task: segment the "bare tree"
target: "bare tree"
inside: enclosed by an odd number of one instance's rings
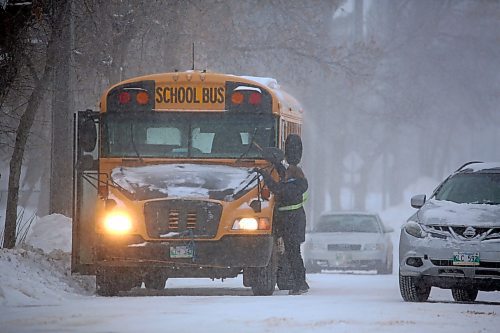
[[[39,2],[38,5],[39,16],[32,17],[37,20],[33,22],[32,29],[38,28],[38,31],[48,31],[45,35],[35,36],[38,38],[45,38],[46,45],[45,52],[45,63],[39,71],[37,64],[33,62],[34,56],[27,49],[23,50],[22,57],[23,62],[31,76],[33,87],[27,99],[26,108],[22,114],[17,127],[14,147],[10,163],[10,167],[6,215],[5,224],[5,233],[3,246],[7,248],[13,248],[16,243],[16,235],[17,207],[19,195],[21,169],[25,149],[29,134],[37,112],[46,92],[56,64],[57,63],[58,43],[62,29],[63,16],[67,14],[68,4],[68,0],[54,0],[50,2]]]

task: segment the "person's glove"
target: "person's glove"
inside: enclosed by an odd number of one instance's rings
[[[268,183],[268,182],[272,181],[272,178],[270,174],[266,170],[258,168],[254,168],[253,171],[259,174],[263,177],[264,182]]]
[[[255,173],[262,174],[262,169],[261,169],[257,167],[256,167],[252,169],[252,173]]]

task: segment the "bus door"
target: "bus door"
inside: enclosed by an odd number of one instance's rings
[[[95,270],[94,246],[95,240],[95,230],[94,226],[96,206],[98,199],[98,144],[99,122],[99,113],[89,110],[77,112],[74,117],[73,170],[73,197],[72,220],[72,254],[71,269],[72,273],[89,274],[94,274]]]

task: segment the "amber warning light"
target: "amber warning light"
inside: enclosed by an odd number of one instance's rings
[[[262,93],[259,88],[240,86],[235,89],[231,96],[231,102],[235,105],[240,105],[246,103],[256,106],[261,104],[262,100]]]
[[[132,101],[133,97],[138,105],[144,105],[148,104],[150,98],[148,92],[143,90],[133,89],[128,89],[123,91],[118,94],[118,102],[120,105],[124,105],[128,104]]]

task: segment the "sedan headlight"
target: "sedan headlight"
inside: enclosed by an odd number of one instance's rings
[[[107,213],[104,219],[104,227],[107,232],[114,234],[124,234],[129,232],[132,228],[132,221],[130,216],[128,213],[121,211],[112,211]]]
[[[235,220],[232,227],[232,230],[269,230],[270,228],[269,220],[266,218],[251,218],[248,217],[244,218],[240,218]]]
[[[405,224],[404,228],[407,233],[415,237],[420,238],[424,238],[427,236],[427,232],[423,230],[422,226],[419,224],[415,222],[410,221]]]

